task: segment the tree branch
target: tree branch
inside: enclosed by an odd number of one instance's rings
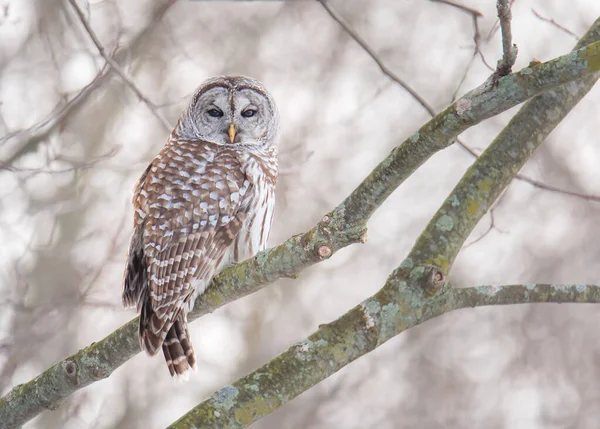
[[[254,291],[279,278],[295,275],[307,267],[327,258],[340,249],[353,243],[365,241],[366,222],[376,210],[398,186],[433,154],[450,145],[461,132],[538,94],[570,81],[580,79],[600,69],[600,42],[580,50],[500,79],[495,87],[487,83],[465,95],[447,108],[391,152],[347,198],[309,231],[291,238],[282,244],[223,272],[196,302],[196,308],[189,316],[190,321]],[[136,318],[108,336],[53,366],[28,383],[17,386],[0,400],[0,420],[9,428],[18,427],[45,409],[55,409],[62,399],[79,389],[108,376],[124,362],[139,352]],[[340,361],[338,369],[350,361]],[[317,371],[315,376],[325,377]],[[583,84],[573,84],[578,88]]]
[[[511,7],[512,0],[497,0],[497,9],[500,22],[502,37],[502,42],[503,54],[502,58],[498,63],[495,74],[497,77],[506,75],[510,73],[515,63],[518,50],[516,45],[512,43],[512,39],[511,22],[512,18]]]
[[[547,18],[538,13],[535,9],[531,9],[532,12],[537,18],[554,26],[572,37],[576,40],[578,40],[579,36],[565,27],[558,23],[553,19]]]
[[[103,65],[103,72],[96,76],[93,81],[81,90],[81,92],[56,112],[52,112],[45,118],[30,128],[10,133],[0,140],[0,168],[9,168],[21,156],[32,149],[40,142],[47,138],[49,134],[65,121],[75,108],[79,107],[87,101],[93,92],[97,89],[111,76],[112,68]],[[118,64],[123,56],[124,51],[133,51],[142,41],[147,39],[148,34],[163,17],[173,4],[170,0],[158,4],[155,8],[151,22],[130,41],[126,49],[115,53],[113,60]]]
[[[329,6],[326,0],[317,0],[323,7],[333,20],[337,22],[342,28],[354,41],[358,43],[361,47],[372,59],[377,65],[381,71],[381,72],[406,90],[431,116],[435,115],[434,109],[410,86],[383,63],[375,52],[366,42],[361,36],[352,29],[350,27],[334,9]]]
[[[331,323],[322,326],[313,334],[252,373],[225,387],[194,408],[169,428],[176,429],[197,427],[243,428],[273,411],[358,358],[374,349],[405,330],[445,313],[462,307],[479,305],[479,296],[483,305],[515,303],[522,296],[524,302],[581,302],[583,298],[593,302],[600,302],[600,289],[596,286],[558,286],[554,285],[524,286],[516,289],[483,287],[467,289],[453,289],[445,281],[446,275],[469,234],[489,208],[544,139],[593,86],[598,77],[597,74],[540,95],[527,103],[466,173],[422,233],[408,256],[389,277],[381,290]],[[600,38],[600,18],[579,43],[578,47]],[[529,126],[536,117],[536,127]],[[532,288],[532,295],[527,295],[528,288]]]
[[[494,286],[488,285],[473,287],[452,289],[452,299],[456,304],[456,308],[475,307],[494,305],[529,304],[534,303],[600,303],[600,286],[583,284],[527,284],[523,285],[516,285]]]
[[[28,128],[12,132],[0,138],[0,169],[11,169],[11,164],[24,148],[26,148],[30,143],[42,140],[48,136],[74,109],[78,107],[105,81],[108,76],[108,69],[105,65],[97,74],[89,84],[82,88],[80,92],[65,104],[61,106],[57,106],[43,120]]]
[[[115,72],[116,72],[123,81],[137,96],[148,108],[152,113],[161,123],[164,129],[169,133],[172,131],[172,126],[169,122],[159,110],[155,104],[144,95],[129,76],[124,72],[116,61],[108,54],[96,35],[91,26],[86,19],[84,13],[78,5],[76,0],[69,0],[69,2],[75,11],[85,30],[101,55]]]

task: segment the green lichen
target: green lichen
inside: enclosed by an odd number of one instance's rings
[[[398,331],[397,327],[398,321],[400,314],[400,306],[396,303],[389,303],[382,307],[381,314],[381,318],[382,322],[380,330],[379,341],[382,342],[386,340],[395,336]]]
[[[365,312],[369,313],[371,315],[376,315],[380,312],[381,308],[381,306],[379,302],[374,300],[370,300],[363,304],[363,308]]]
[[[228,410],[236,405],[236,399],[239,394],[239,390],[235,387],[231,385],[227,385],[217,392],[214,397],[215,405],[226,410]]]
[[[250,402],[246,402],[236,409],[234,413],[235,419],[244,426],[250,425],[257,417],[261,417],[268,414],[273,410],[273,406],[268,399],[260,395],[255,397]]]
[[[409,138],[409,142],[410,140],[413,144],[414,143],[418,142],[420,138],[420,134],[418,130],[417,132],[413,133]]]
[[[423,277],[425,270],[424,266],[419,266],[410,271],[410,279],[416,282],[417,282]]]
[[[401,269],[412,269],[414,265],[412,259],[410,258],[405,258],[401,263],[399,267]]]
[[[450,204],[455,208],[460,206],[460,202],[458,198],[454,193],[449,199]]]
[[[452,217],[448,215],[442,215],[438,220],[436,224],[436,227],[440,230],[444,232],[448,232],[452,230],[454,226],[454,221]]]
[[[600,43],[594,43],[589,45],[584,48],[584,52],[582,54],[582,59],[585,59],[587,61],[589,69],[592,71],[600,70]]]

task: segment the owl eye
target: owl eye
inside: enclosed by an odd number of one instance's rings
[[[214,118],[219,118],[223,116],[223,112],[220,109],[214,108],[210,109],[207,112],[208,115]]]
[[[257,112],[257,110],[255,109],[245,109],[241,114],[242,116],[246,118],[253,117]]]

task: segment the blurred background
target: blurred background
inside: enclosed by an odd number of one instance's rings
[[[221,74],[244,74],[260,79],[275,96],[282,114],[281,171],[271,246],[308,229],[337,204],[397,145],[431,117],[403,87],[383,74],[375,62],[317,1],[228,2],[103,0],[77,3],[100,43],[143,96],[143,100],[106,63],[67,0],[0,0],[0,395],[40,373],[55,362],[100,339],[133,317],[135,312],[121,308],[121,281],[132,222],[131,196],[135,181],[165,142],[169,130],[196,87],[206,78]],[[600,419],[600,305],[527,305],[462,310],[440,317],[398,336],[255,424],[253,428],[571,428],[596,428]],[[456,144],[434,156],[396,191],[369,222],[369,243],[348,248],[292,280],[280,280],[191,324],[199,371],[187,383],[172,382],[162,356],[151,359],[140,353],[109,377],[73,394],[57,410],[39,415],[26,428],[162,428],[213,392],[259,366],[377,291],[411,248],[418,235],[474,158]],[[489,214],[478,225],[455,263],[449,280],[456,286],[534,282],[598,283],[600,278],[600,204],[585,196],[600,194],[598,114],[600,88],[595,88],[553,133],[522,171],[531,179],[584,195],[576,197],[514,181]],[[327,4],[373,49],[379,59],[438,111],[462,94],[484,82],[502,54],[494,0],[455,0],[479,13],[476,35],[472,13],[440,1],[332,0]],[[599,1],[595,0],[528,0],[513,2],[513,38],[519,49],[516,71],[535,58],[544,61],[566,53],[600,14]],[[516,108],[467,131],[462,140],[479,154],[515,114]]]

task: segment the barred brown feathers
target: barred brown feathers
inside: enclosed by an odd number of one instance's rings
[[[181,375],[190,368],[195,368],[196,360],[187,325],[187,314],[193,307],[196,297],[204,291],[212,278],[226,265],[246,259],[265,247],[269,235],[274,205],[274,191],[277,174],[277,150],[278,114],[273,100],[260,83],[245,77],[222,77],[205,82],[197,91],[188,107],[183,113],[169,140],[138,181],[134,194],[134,227],[124,279],[123,302],[125,306],[135,306],[140,313],[139,334],[141,348],[153,356],[161,347],[171,375]]]

